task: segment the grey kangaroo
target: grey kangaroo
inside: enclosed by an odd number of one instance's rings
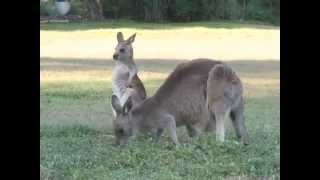
[[[147,97],[146,93],[145,88],[143,84],[137,74],[138,73],[138,69],[136,65],[133,60],[133,52],[132,43],[134,42],[136,34],[134,34],[125,41],[121,32],[117,32],[117,41],[118,43],[115,49],[115,54],[114,52],[113,58],[116,62],[115,68],[114,68],[112,76],[112,86],[113,94],[120,100],[120,104],[123,105],[129,97],[132,97],[133,105],[139,104],[143,100]],[[114,116],[116,116],[115,110],[113,109]]]
[[[115,119],[114,128],[117,144],[123,144],[127,143],[129,137],[134,135],[139,132],[146,133],[151,133],[151,136],[157,141],[166,128],[174,144],[178,145],[179,143],[176,133],[176,127],[182,125],[186,126],[189,136],[193,137],[198,135],[214,123],[216,123],[216,139],[223,142],[225,137],[224,124],[225,117],[230,111],[230,117],[233,123],[237,136],[244,144],[248,144],[248,134],[245,125],[245,121],[243,113],[244,109],[244,105],[242,91],[242,83],[235,73],[225,64],[221,62],[207,59],[198,59],[188,62],[179,64],[153,96],[146,99],[137,106],[132,106],[132,100],[130,97],[122,107],[117,96],[112,96],[112,105],[117,114],[117,118]]]

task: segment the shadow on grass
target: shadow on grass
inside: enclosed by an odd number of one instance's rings
[[[49,105],[46,101],[41,116],[40,138],[51,137],[71,137],[96,136],[100,134],[113,134],[112,129],[112,119],[111,108],[107,102],[111,102],[111,98],[107,93],[95,91],[97,92],[90,91],[98,96],[92,101],[88,105],[87,98],[79,99],[74,99],[66,98],[58,102],[52,101]],[[246,105],[245,109],[246,123],[251,133],[258,133],[265,130],[276,130],[280,128],[280,97],[277,95],[268,95],[266,96],[246,97]],[[226,120],[226,125],[229,132],[233,133],[232,125],[230,120]],[[78,90],[78,94],[83,94],[88,93],[83,90]],[[182,126],[178,128],[180,132],[184,127]],[[55,98],[54,96],[50,96],[50,98]],[[69,101],[75,101],[72,103]],[[101,106],[105,106],[102,109]]]
[[[40,30],[70,31],[88,30],[101,29],[108,29],[127,28],[131,28],[144,30],[156,30],[163,29],[168,30],[172,29],[191,28],[197,27],[212,28],[236,29],[242,28],[265,29],[279,29],[279,26],[274,26],[269,24],[258,22],[250,22],[228,21],[207,21],[201,22],[179,23],[150,23],[130,21],[114,21],[106,20],[108,21],[98,22],[72,23],[64,24],[66,23],[53,23],[45,24],[40,26]]]
[[[111,100],[111,87],[110,83],[102,82],[83,81],[75,82],[45,82],[41,84],[40,103],[40,113],[41,125],[57,126],[55,125],[64,126],[83,125],[91,127],[95,129],[99,128],[110,129],[112,120],[112,113],[110,104]],[[251,130],[253,126],[267,124],[271,119],[274,123],[278,123],[276,118],[280,107],[280,95],[277,89],[271,91],[266,88],[259,86],[259,88],[253,89],[248,87],[246,90],[252,92],[246,96],[246,112],[248,119],[248,124],[251,124]],[[152,96],[159,87],[163,80],[153,79],[144,80],[144,82],[148,96]]]
[[[95,71],[112,70],[115,64],[115,61],[111,59],[86,59],[64,58],[54,58],[42,57],[40,63],[40,71],[66,72],[79,71]],[[242,73],[249,74],[277,73],[280,72],[280,62],[272,60],[261,60],[257,61],[253,60],[236,60],[232,61],[227,61],[226,63],[233,67],[237,72]],[[173,71],[177,64],[184,62],[187,62],[187,60],[169,59],[135,59],[136,63],[138,66],[140,71],[143,71],[159,73],[169,73]]]
[[[85,98],[76,101],[69,98],[68,99],[60,100],[57,104],[53,101],[49,104],[45,103],[45,109],[43,109],[40,117],[41,121],[40,137],[67,137],[71,136],[75,137],[92,136],[96,136],[101,133],[104,134],[112,134],[112,118],[111,109],[108,103],[111,102],[110,96],[105,93],[98,92],[100,98],[97,98],[89,104],[87,103]],[[248,97],[246,100],[245,117],[246,115],[246,124],[252,133],[257,133],[263,129],[268,130],[274,130],[279,129],[280,117],[280,100],[279,96],[267,95],[269,96],[255,97]],[[226,125],[228,130],[233,133],[232,125],[229,119]],[[177,129],[184,129],[184,127],[182,126]],[[70,104],[70,100],[75,102]],[[102,103],[101,99],[105,100]],[[50,98],[54,98],[52,95]],[[105,106],[102,109],[101,106]]]

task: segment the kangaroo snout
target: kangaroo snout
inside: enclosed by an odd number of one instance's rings
[[[119,54],[116,54],[116,52],[113,56],[114,61],[115,60],[118,60]]]

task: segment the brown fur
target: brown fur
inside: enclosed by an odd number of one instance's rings
[[[206,84],[213,79],[221,79],[225,82],[224,77],[234,79],[238,79],[235,77],[229,77],[222,74],[229,72],[223,70],[220,72],[219,68],[215,69],[214,67],[219,65],[226,66],[222,63],[223,62],[205,59],[197,59],[189,62],[178,65],[174,71],[169,76],[164,83],[152,97],[146,99],[139,105],[130,109],[122,116],[118,118],[114,123],[118,124],[116,131],[125,127],[127,128],[127,132],[131,132],[133,136],[137,132],[150,132],[157,140],[164,129],[168,129],[171,137],[174,143],[178,144],[176,133],[176,126],[180,126],[185,125],[190,136],[197,136],[200,132],[212,127],[215,122],[215,109],[209,108],[214,106],[216,102],[224,102],[224,99],[221,99],[221,94],[228,85],[223,85],[221,90],[217,90],[219,99],[212,98],[206,96],[212,96],[216,97],[216,89],[214,85],[210,83]],[[127,140],[127,137],[116,134],[116,140],[123,139]],[[231,89],[231,92],[225,91],[228,93],[234,93]],[[242,92],[239,93],[242,100]],[[243,132],[238,133],[242,136]],[[219,125],[221,131],[221,122]],[[218,120],[221,120],[220,115]]]
[[[133,80],[131,82],[128,86],[130,88],[134,89],[138,95],[142,100],[146,99],[147,96],[145,88],[142,82],[138,76],[137,73],[135,76],[134,74]]]
[[[224,141],[225,131],[224,125],[225,117],[228,115],[230,115],[237,137],[246,144],[249,144],[248,135],[245,124],[244,115],[243,85],[241,81],[232,69],[225,64],[218,64],[209,72],[209,76],[207,82],[207,105],[209,110],[215,117],[216,122],[217,140]],[[208,90],[211,89],[211,91]]]

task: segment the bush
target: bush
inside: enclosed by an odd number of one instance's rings
[[[266,21],[274,23],[279,23],[280,19],[280,1],[278,0],[252,0],[248,5],[248,10],[247,19],[257,20],[262,21]]]
[[[242,8],[237,0],[218,0],[211,4],[212,7],[212,5],[214,6],[214,10],[211,14],[215,17],[213,18],[220,19],[233,20],[240,19],[241,17],[241,12]]]
[[[55,4],[55,0],[49,0],[46,2],[40,3],[40,15],[49,16],[54,16],[58,15],[58,12],[56,11]]]
[[[40,5],[40,15],[43,16],[54,16],[58,15],[57,10],[56,12],[55,1],[57,0],[49,0],[46,2],[41,2]],[[69,1],[71,4],[70,10],[68,14],[73,15],[79,15],[84,16],[85,14],[85,9],[81,0],[69,0]],[[62,0],[64,1],[66,0]]]
[[[280,19],[280,0],[100,0],[103,16],[108,19],[118,19],[120,18],[154,22],[169,21],[184,21],[207,20],[241,20],[239,19],[266,21],[275,23],[279,23]],[[83,4],[83,0],[71,0],[71,9],[69,14],[85,16],[89,12]],[[54,0],[49,0],[46,6],[42,5],[40,7],[40,15],[49,14],[47,15],[52,15],[56,14],[54,6]]]
[[[48,16],[49,15],[46,8],[46,3],[41,2],[40,5],[40,16]]]
[[[200,20],[201,18],[201,12],[202,8],[200,8],[201,6],[201,1],[187,0],[176,0],[171,4],[170,5],[170,11],[172,12],[171,16],[172,20],[177,21],[185,21]]]
[[[72,15],[76,15],[85,16],[86,12],[82,2],[81,0],[71,0],[70,3],[71,3],[71,7],[69,12],[68,14]]]

